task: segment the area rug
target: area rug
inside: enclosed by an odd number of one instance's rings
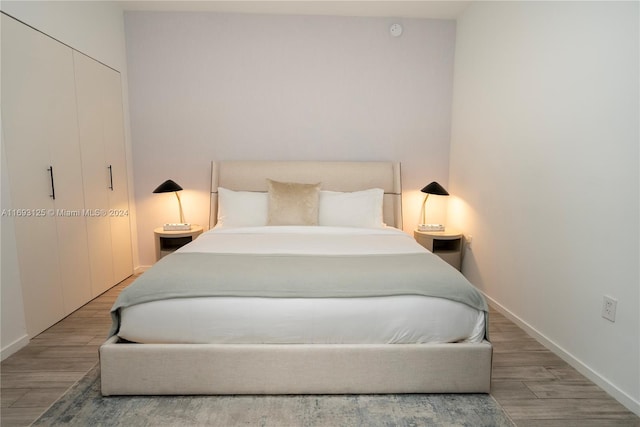
[[[101,397],[99,368],[97,365],[38,419],[33,426],[181,426],[276,426],[280,427],[301,426],[470,426],[514,427],[511,422],[494,399],[488,394],[400,394],[378,395],[245,395],[223,396],[151,396]]]

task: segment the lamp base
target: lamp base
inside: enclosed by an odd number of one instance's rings
[[[190,230],[191,228],[191,224],[189,223],[168,223],[163,225],[163,230],[166,231],[175,231]]]
[[[418,227],[418,231],[445,231],[445,226],[441,224],[419,224]]]

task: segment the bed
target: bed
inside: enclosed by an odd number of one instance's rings
[[[486,336],[487,319],[486,304],[481,295],[453,268],[418,245],[402,229],[400,165],[394,162],[212,162],[210,231],[154,265],[121,294],[113,309],[114,325],[107,340],[100,349],[102,395],[440,393],[488,393],[490,388],[492,348]],[[423,285],[425,275],[429,275],[430,286]]]

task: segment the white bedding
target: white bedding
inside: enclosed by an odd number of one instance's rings
[[[485,332],[485,314],[466,305],[444,299],[415,295],[358,298],[277,298],[231,297],[183,298],[150,302],[129,307],[122,311],[119,336],[129,341],[145,343],[310,343],[337,344],[481,342]],[[252,254],[337,254],[341,255],[384,254],[425,252],[426,250],[405,233],[394,228],[366,229],[362,228],[281,226],[277,227],[215,228],[178,250],[184,252],[247,253]]]
[[[204,233],[194,241],[178,250],[180,252],[205,252],[228,253],[265,254],[343,255],[363,255],[409,253],[425,252],[426,250],[407,234],[393,227],[375,228],[361,228],[318,226],[262,226],[264,227],[214,228]]]

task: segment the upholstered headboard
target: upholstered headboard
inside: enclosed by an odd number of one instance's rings
[[[310,161],[229,161],[217,162],[213,161],[212,166],[211,189],[211,205],[209,226],[214,227],[217,221],[218,187],[223,187],[231,190],[267,192],[267,179],[286,182],[309,183],[321,183],[321,190],[349,192],[377,188],[384,189],[383,208],[383,220],[388,225],[402,229],[401,186],[400,162],[332,162]]]

